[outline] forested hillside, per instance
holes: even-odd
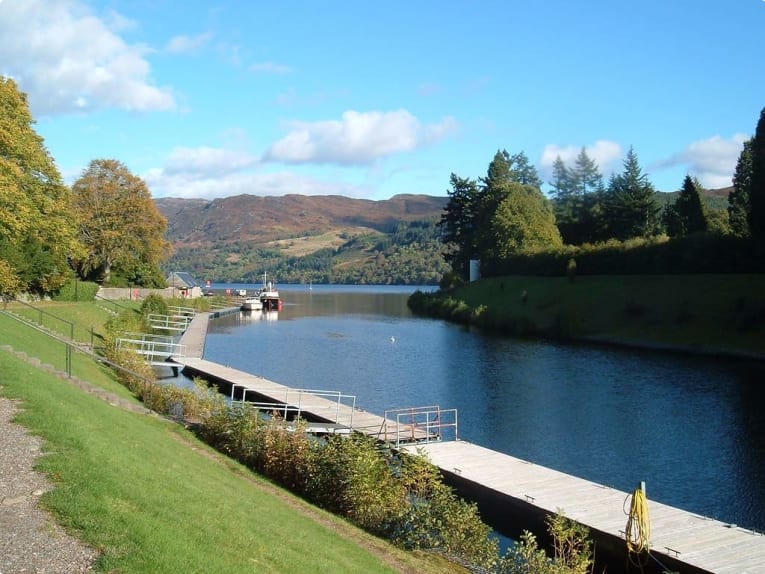
[[[189,271],[198,278],[224,282],[258,282],[264,270],[283,283],[309,283],[434,284],[448,268],[441,255],[437,225],[447,198],[421,195],[399,195],[387,200],[375,201],[336,196],[311,196],[291,195],[276,197],[240,196],[211,200],[161,198],[154,201],[168,221],[168,238],[174,246],[174,253],[165,266],[169,270]]]

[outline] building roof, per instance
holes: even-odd
[[[167,279],[167,283],[171,286],[185,288],[201,287],[201,284],[194,279],[190,273],[186,272],[172,272]]]

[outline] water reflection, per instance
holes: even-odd
[[[204,356],[294,387],[336,390],[357,395],[361,407],[381,414],[385,409],[436,404],[459,409],[460,437],[512,455],[628,491],[641,481],[646,481],[650,498],[750,528],[765,529],[765,422],[761,419],[763,365],[595,347],[561,345],[488,336],[439,321],[412,318],[406,306],[407,291],[374,292],[321,290],[284,292],[285,306],[275,322],[241,315],[212,322]]]

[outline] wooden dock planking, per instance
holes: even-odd
[[[189,323],[180,340],[180,344],[185,345],[186,351],[185,356],[191,358],[202,358],[204,350],[209,319],[210,314],[205,312],[201,312],[196,314]]]
[[[183,357],[173,357],[174,362],[190,369],[201,376],[205,376],[231,384],[247,393],[253,393],[267,398],[267,402],[273,402],[275,411],[282,405],[288,405],[292,407],[299,407],[305,416],[311,416],[349,428],[380,440],[395,441],[398,436],[402,440],[412,438],[412,431],[410,425],[399,425],[395,422],[369,412],[341,403],[337,400],[331,400],[315,394],[323,391],[302,391],[269,380],[265,378],[199,358],[188,356]],[[422,429],[414,429],[414,440],[424,440],[428,437]],[[380,432],[384,428],[388,432]]]
[[[436,442],[401,445],[402,450],[415,454],[420,449],[440,470],[550,513],[563,512],[570,518],[604,535],[617,544],[623,544],[630,494],[462,441]],[[651,529],[651,552],[660,559],[678,562],[696,572],[723,574],[752,574],[765,572],[765,535],[652,501],[649,490],[648,506]],[[202,359],[208,321],[213,314],[199,314],[189,325],[181,340],[187,350],[185,357],[174,359],[200,373],[209,375],[280,402],[289,402],[296,390],[269,380]],[[300,399],[303,410],[320,418],[358,431],[381,440],[396,441],[396,423],[360,409],[302,392]],[[410,425],[401,425],[403,437]],[[385,425],[388,431],[384,437],[379,432]],[[424,438],[424,432],[419,428],[417,438]],[[306,400],[310,400],[310,410],[304,406]]]
[[[630,494],[534,464],[463,441],[422,444],[420,446],[433,464],[445,471],[508,496],[528,503],[552,513],[563,511],[567,517],[612,537],[616,540],[623,540]],[[654,555],[679,561],[701,571],[723,574],[751,574],[765,572],[765,536],[760,534],[650,500],[649,495],[648,505],[651,530],[651,550]],[[403,450],[415,452],[418,447],[406,445]]]

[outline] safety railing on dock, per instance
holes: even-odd
[[[149,314],[147,317],[147,321],[150,327],[155,329],[178,332],[182,332],[185,331],[192,318],[191,316],[176,316],[157,314]]]
[[[447,440],[458,440],[458,418],[456,409],[442,409],[437,405],[432,406],[403,408],[386,410],[384,414],[384,420],[380,429],[380,435],[387,438],[392,435],[396,446],[420,442],[426,443]]]
[[[121,338],[117,339],[116,344],[118,350],[126,350],[142,356],[146,362],[156,365],[166,365],[168,360],[171,356],[180,357],[185,356],[186,350],[186,346],[181,344],[175,343],[165,340],[157,340],[149,336],[144,336],[139,339]]]
[[[174,318],[192,318],[196,313],[196,309],[192,307],[176,306],[169,306],[168,309],[171,314],[170,316]]]
[[[259,408],[281,414],[286,420],[291,415],[299,418],[305,411],[331,420],[336,424],[341,424],[340,412],[344,410],[343,406],[347,407],[350,413],[348,420],[341,423],[349,428],[353,428],[353,414],[355,410],[356,396],[344,394],[339,391],[331,391],[316,389],[300,389],[286,388],[283,395],[275,393],[272,387],[261,389],[256,387],[232,383],[230,397],[233,401],[237,388],[242,390],[241,400]],[[282,402],[265,402],[247,401],[247,393],[269,397]]]

